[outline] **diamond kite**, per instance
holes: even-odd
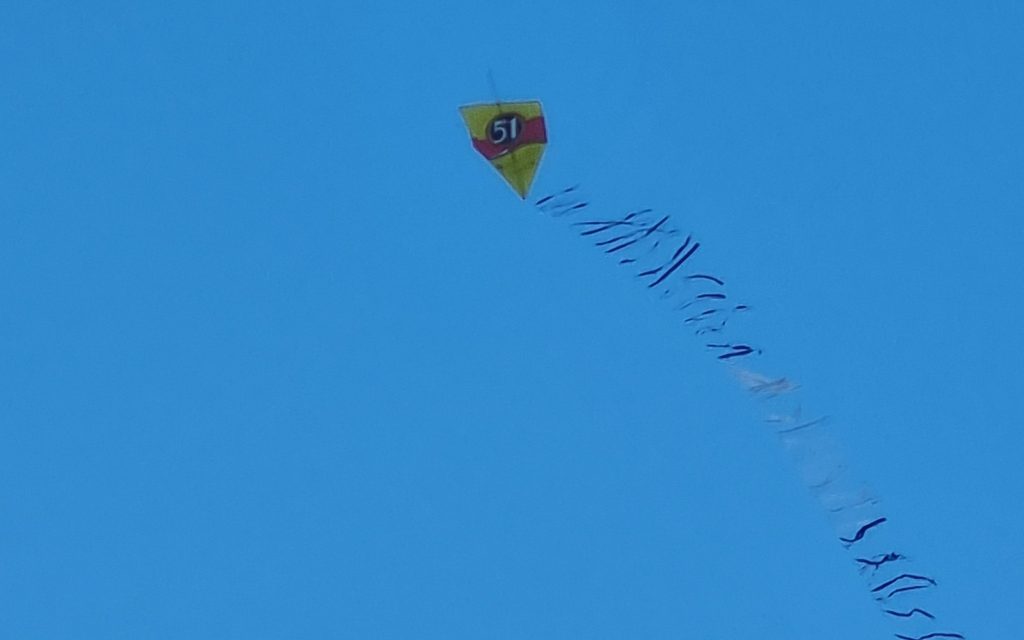
[[[546,129],[540,101],[465,105],[459,108],[468,129],[475,149],[489,161],[521,198],[526,198],[547,142]]]

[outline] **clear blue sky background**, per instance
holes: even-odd
[[[837,417],[850,461],[881,493],[903,549],[941,580],[936,609],[971,638],[1009,638],[1024,628],[1021,405],[1024,94],[1024,9],[1016,2],[727,3],[723,2],[377,2],[7,3],[0,24],[0,636],[14,638],[826,638],[837,640],[892,637],[849,560],[749,401],[673,317],[570,231],[522,204],[471,149],[456,107],[491,98],[488,68],[502,97],[543,99],[551,140],[536,190],[583,182],[601,212],[650,205],[673,213],[704,242],[703,260],[758,312],[747,322],[772,368],[803,383],[817,410]]]

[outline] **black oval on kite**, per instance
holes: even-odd
[[[492,119],[487,126],[487,135],[490,142],[497,145],[502,145],[506,146],[512,144],[520,136],[524,129],[524,120],[519,114],[513,113],[503,113]]]

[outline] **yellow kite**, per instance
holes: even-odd
[[[525,199],[529,190],[547,142],[546,129],[540,103],[536,101],[467,105],[459,107],[475,147],[495,168],[518,194]]]

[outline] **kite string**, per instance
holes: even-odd
[[[497,87],[492,68],[488,66],[487,73],[488,83],[496,105],[500,112],[502,103],[500,97]]]

